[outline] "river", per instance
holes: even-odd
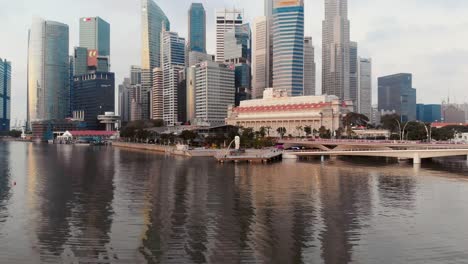
[[[0,142],[0,263],[290,263],[468,263],[468,169],[466,160],[456,159],[439,160],[423,163],[421,167],[375,159],[357,158],[351,160],[307,161],[285,161],[268,165],[220,164],[209,158],[172,157],[149,152],[113,148],[63,145],[44,145],[15,142]]]

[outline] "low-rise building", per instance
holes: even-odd
[[[298,130],[298,128],[303,128],[310,126],[312,130],[319,130],[322,126],[333,131],[335,131],[342,126],[341,118],[346,114],[353,110],[353,105],[352,101],[342,101],[338,97],[325,95],[319,96],[309,96],[289,97],[286,90],[276,90],[269,88],[264,91],[263,99],[250,100],[241,102],[239,107],[230,107],[226,121],[227,125],[237,126],[247,128],[252,128],[258,132],[262,127],[268,128],[271,136],[279,136],[277,129],[281,127],[286,128],[286,135],[304,135],[304,132]]]

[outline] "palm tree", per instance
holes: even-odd
[[[283,137],[286,133],[287,131],[285,127],[278,127],[277,129],[278,135],[279,133],[282,139]]]

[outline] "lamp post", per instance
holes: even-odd
[[[395,119],[396,124],[397,123],[399,130],[400,141],[402,141],[403,135],[401,124],[401,122],[399,120]]]

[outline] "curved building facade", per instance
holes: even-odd
[[[161,67],[161,36],[163,29],[168,32],[170,28],[170,23],[167,17],[161,8],[152,0],[142,0],[142,61],[141,90],[140,119],[141,120],[146,120],[150,119],[151,111],[151,101],[150,97],[152,86],[152,72],[154,68]]]
[[[57,22],[40,19],[35,19],[29,32],[28,63],[28,110],[27,117],[29,126],[31,121],[40,120],[61,119],[67,116],[69,108],[69,98],[68,100],[70,82],[69,81],[69,29],[67,25]]]
[[[273,12],[273,27],[273,87],[277,89],[283,89],[287,91],[288,95],[295,96],[301,96],[304,92],[304,4],[303,0],[286,0],[276,2]]]
[[[170,28],[170,23],[167,17],[161,8],[152,0],[142,0],[142,65],[142,69],[147,69],[151,71],[156,67],[161,67],[160,53],[160,49],[161,43],[160,39],[163,28],[168,32]]]

